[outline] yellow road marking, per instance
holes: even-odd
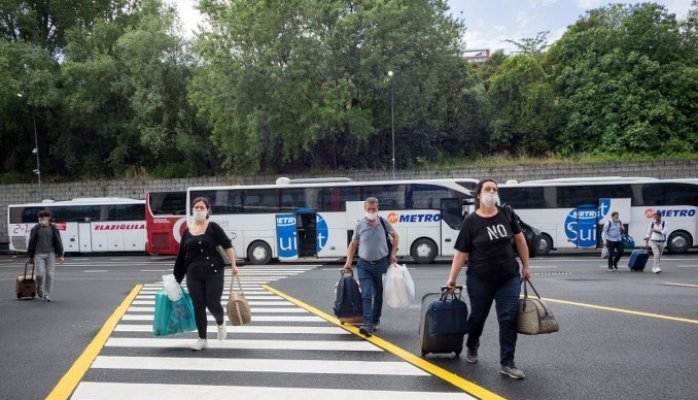
[[[101,329],[91,342],[46,398],[46,400],[67,400],[71,395],[88,370],[110,336],[118,323],[136,296],[144,285],[136,285],[121,304],[107,320]]]
[[[689,287],[694,288],[698,288],[698,284],[688,284],[678,283],[668,282],[664,282],[661,284],[672,286]]]
[[[337,318],[271,287],[267,285],[262,285],[263,288],[287,300],[317,316],[362,338],[427,372],[444,380],[452,385],[461,389],[467,393],[480,399],[487,400],[505,400],[504,398],[457,375],[392,344],[376,336],[366,337],[359,334],[357,327],[349,324],[341,324]]]
[[[547,298],[542,298],[546,301],[589,308],[620,313],[640,316],[653,318],[678,322],[682,322],[694,324],[698,324],[698,320],[670,316],[659,314],[636,311],[624,309],[609,307],[577,302]]]

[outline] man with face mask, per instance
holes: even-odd
[[[364,207],[365,217],[359,220],[355,228],[354,233],[347,252],[347,260],[343,268],[346,271],[351,270],[354,255],[357,248],[359,257],[357,264],[359,283],[362,295],[363,323],[358,331],[367,338],[380,328],[380,321],[382,309],[383,291],[382,276],[386,273],[389,266],[397,263],[396,253],[399,239],[398,235],[389,221],[382,217],[378,216],[378,198],[370,197],[365,200]],[[392,248],[388,248],[386,241],[386,233],[392,237]]]
[[[54,278],[56,257],[62,265],[64,261],[64,252],[60,232],[57,227],[49,222],[51,215],[48,210],[41,210],[38,214],[39,224],[35,225],[31,230],[28,246],[29,263],[35,264],[36,270],[37,296],[47,302],[51,302],[51,292]]]

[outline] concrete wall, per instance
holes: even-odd
[[[396,171],[396,179],[421,179],[466,177],[471,178],[491,178],[499,182],[514,179],[519,181],[571,177],[604,176],[639,176],[661,178],[698,178],[698,159],[692,160],[591,164],[559,164],[528,166],[426,170],[404,170]],[[245,177],[205,177],[185,179],[159,179],[143,181],[139,180],[90,181],[42,184],[43,198],[58,200],[68,200],[80,197],[125,197],[142,199],[147,191],[183,190],[191,186],[204,186],[246,184],[270,184],[275,182],[278,176],[263,175]],[[38,201],[38,184],[18,184],[0,185],[0,205],[3,217],[0,221],[0,244],[9,242],[7,231],[7,205],[18,204]],[[359,181],[391,179],[391,170],[380,171],[339,171],[329,176],[344,176]],[[290,178],[305,177],[320,177],[324,175],[306,175],[302,176],[286,175]]]

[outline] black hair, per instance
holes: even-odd
[[[478,183],[473,194],[474,198],[474,200],[475,210],[479,209],[480,205],[480,201],[478,197],[481,194],[484,184],[490,182],[495,183],[495,185],[497,185],[495,181],[492,179],[483,179],[478,182]]]
[[[51,215],[50,211],[46,210],[47,209],[43,209],[38,212],[38,218],[49,217],[50,219]]]
[[[196,197],[192,202],[192,207],[196,204],[200,202],[202,202],[204,203],[206,207],[208,212],[206,216],[206,219],[210,219],[209,218],[211,211],[210,201],[207,198],[203,197]]]

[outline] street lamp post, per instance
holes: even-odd
[[[391,103],[391,123],[392,145],[392,158],[391,162],[392,166],[392,179],[395,180],[395,141],[394,118],[394,99],[393,82],[393,78],[394,73],[391,69],[388,74],[390,81]]]
[[[35,147],[32,151],[33,154],[35,154],[37,168],[33,172],[37,175],[38,179],[39,193],[39,201],[43,200],[42,185],[41,179],[40,164],[39,152],[37,131],[36,124],[35,114],[35,110],[33,105],[31,105],[32,112],[33,126],[35,142]],[[23,96],[20,92],[16,95],[21,98]]]

